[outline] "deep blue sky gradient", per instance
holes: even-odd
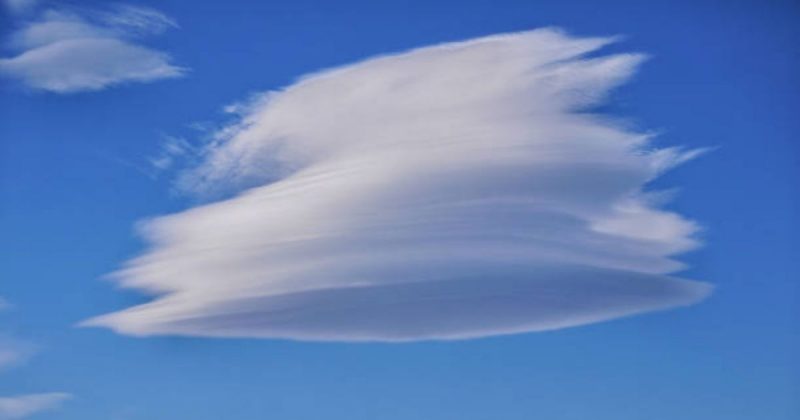
[[[174,1],[142,1],[176,19],[182,28],[150,42],[193,70],[183,79],[70,95],[31,93],[3,79],[0,85],[0,292],[15,307],[0,314],[0,332],[36,343],[39,352],[24,366],[0,372],[0,395],[60,391],[76,395],[60,410],[41,417],[62,419],[265,419],[608,420],[800,419],[800,232],[798,228],[800,164],[800,4],[793,1],[473,1]],[[681,187],[671,207],[703,223],[706,246],[681,258],[692,266],[683,275],[716,284],[716,294],[698,306],[561,331],[456,342],[401,344],[326,344],[279,341],[123,337],[106,330],[72,328],[80,320],[143,301],[140,295],[117,290],[100,278],[142,249],[131,228],[138,219],[183,209],[192,203],[170,193],[169,176],[152,180],[135,168],[157,152],[164,135],[198,137],[190,122],[219,120],[221,107],[254,92],[284,86],[301,74],[375,55],[429,44],[555,25],[577,35],[626,35],[626,40],[610,50],[644,52],[653,56],[633,81],[617,92],[605,112],[624,117],[638,127],[663,131],[658,144],[718,148],[658,180],[656,187]],[[9,16],[1,16],[2,37],[14,27]]]

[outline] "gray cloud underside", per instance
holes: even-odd
[[[392,284],[321,289],[266,296],[247,296],[232,298],[206,306],[189,316],[176,318],[166,317],[159,323],[159,330],[173,334],[221,337],[252,337],[348,341],[401,341],[431,339],[461,339],[503,334],[550,330],[597,322],[642,312],[696,303],[711,290],[702,284],[663,276],[644,275],[625,271],[569,266],[521,265],[498,267],[484,274],[479,271],[463,273],[451,279],[418,281]],[[153,317],[171,305],[182,306],[181,296],[175,296],[123,312],[113,327],[122,332],[138,334],[141,327],[135,323],[138,316]]]
[[[684,267],[671,257],[697,246],[695,223],[657,207],[661,196],[643,189],[648,182],[698,152],[652,147],[650,136],[632,132],[588,110],[606,100],[608,91],[628,79],[643,58],[634,54],[586,57],[613,40],[572,38],[550,28],[424,48],[311,75],[282,91],[270,92],[234,109],[242,119],[219,132],[205,152],[203,163],[182,175],[180,187],[201,194],[241,190],[232,198],[143,222],[140,230],[151,247],[112,276],[120,285],[153,294],[154,301],[85,322],[134,335],[170,334],[228,337],[265,337],[340,341],[455,339],[561,328],[698,302],[711,291],[707,284],[667,276]]]

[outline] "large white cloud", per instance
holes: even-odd
[[[241,191],[235,197],[143,222],[141,230],[151,247],[113,276],[121,285],[154,294],[151,302],[85,322],[133,335],[169,334],[227,337],[270,337],[317,340],[385,340],[452,339],[554,329],[697,302],[711,291],[707,284],[667,276],[683,267],[670,257],[698,245],[692,237],[698,226],[676,214],[658,209],[659,195],[642,191],[646,184],[664,171],[697,153],[651,146],[649,135],[632,132],[590,111],[631,74],[644,57],[634,54],[596,55],[611,39],[569,37],[552,28],[428,47],[313,74],[286,89],[265,94],[236,109],[242,120],[218,132],[201,164],[181,177],[182,188],[202,193]]]
[[[98,90],[123,83],[152,81],[183,76],[186,70],[173,64],[168,54],[140,45],[138,41],[141,37],[158,34],[177,25],[174,21],[157,11],[145,8],[129,6],[117,6],[105,11],[83,11],[47,10],[36,19],[27,23],[12,35],[8,45],[18,52],[16,56],[0,59],[0,74],[19,80],[30,88],[61,93]]]

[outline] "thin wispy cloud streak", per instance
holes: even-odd
[[[142,40],[177,27],[175,21],[153,9],[123,5],[116,5],[103,10],[49,9],[42,12],[34,19],[28,21],[12,34],[7,44],[16,55],[0,59],[0,74],[19,81],[29,88],[65,94],[82,91],[95,91],[126,83],[144,83],[164,79],[181,77],[187,70],[174,64],[169,54],[141,45]]]
[[[21,395],[10,397],[0,397],[0,420],[10,420],[27,418],[31,416],[55,409],[72,397],[70,394],[62,393],[43,393],[41,394],[33,394]]]
[[[112,276],[119,285],[152,294],[153,301],[90,320],[83,325],[104,326],[125,334],[276,338],[349,341],[396,341],[469,338],[563,328],[694,303],[709,295],[710,285],[670,276],[684,267],[672,257],[697,246],[697,224],[659,207],[661,196],[644,187],[667,170],[695,156],[699,152],[653,146],[651,136],[633,131],[591,111],[608,99],[608,92],[628,79],[645,57],[638,54],[603,55],[600,49],[615,39],[572,37],[552,28],[427,47],[308,75],[295,84],[231,108],[241,119],[218,132],[205,151],[202,163],[182,175],[177,183],[186,191],[202,195],[239,192],[230,198],[142,222],[140,230],[150,247]]]

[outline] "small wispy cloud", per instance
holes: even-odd
[[[28,344],[6,336],[7,335],[0,334],[0,370],[19,364],[28,358],[32,352],[32,347]],[[0,311],[4,311],[11,306],[0,296]]]
[[[33,89],[62,93],[99,90],[120,84],[137,82],[141,83],[184,76],[187,70],[173,64],[169,54],[141,45],[140,41],[146,37],[160,34],[169,29],[178,27],[175,21],[158,11],[147,8],[124,5],[117,5],[101,10],[69,9],[48,9],[39,14],[35,19],[26,21],[10,38],[7,45],[18,53],[14,56],[0,59],[0,74],[16,79]]]
[[[11,13],[17,15],[21,14],[26,13],[33,9],[39,1],[37,0],[3,0],[3,4],[6,9]]]
[[[22,419],[57,407],[72,396],[66,393],[41,393],[0,397],[0,420]],[[22,364],[33,352],[33,345],[0,335],[0,370]],[[4,301],[0,298],[0,311],[4,308]]]
[[[0,335],[0,370],[18,365],[25,362],[33,353],[34,348],[31,344],[15,339]]]
[[[0,343],[0,370],[12,364],[17,362],[20,358],[20,354],[17,350],[6,345],[7,344]]]
[[[42,412],[56,409],[66,401],[72,398],[71,394],[63,393],[42,393],[40,394],[31,394],[8,397],[0,397],[0,420],[10,420],[26,418]]]
[[[650,134],[634,132],[592,111],[607,99],[609,91],[629,79],[644,58],[638,54],[601,55],[598,50],[615,39],[570,37],[552,28],[421,48],[310,75],[280,91],[265,93],[228,109],[239,121],[218,131],[206,148],[200,165],[182,174],[178,185],[191,193],[239,192],[234,197],[141,223],[141,231],[151,247],[113,275],[120,285],[154,294],[154,301],[85,322],[133,335],[172,334],[223,337],[263,337],[343,341],[455,339],[564,328],[698,302],[710,293],[710,285],[669,275],[684,268],[673,256],[700,245],[694,236],[698,224],[658,206],[664,200],[645,188],[654,178],[697,154],[677,148],[656,148]],[[170,153],[156,165],[169,166]]]

